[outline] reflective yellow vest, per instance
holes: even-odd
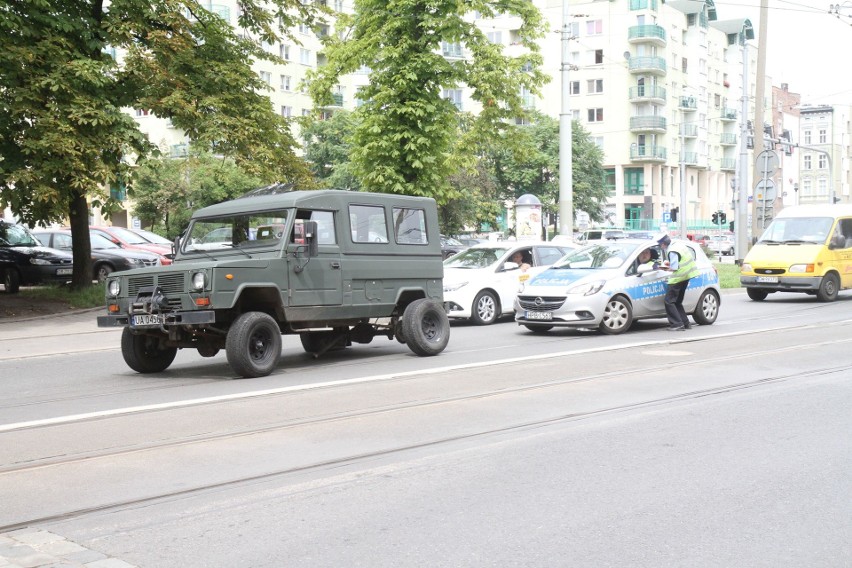
[[[678,269],[669,276],[668,281],[669,284],[674,284],[685,281],[698,276],[700,272],[694,259],[691,250],[685,245],[674,241],[668,248],[666,252],[667,257],[669,253],[674,252],[679,254]]]

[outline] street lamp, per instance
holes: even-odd
[[[570,92],[569,72],[572,66],[569,61],[570,53],[569,42],[572,38],[570,34],[568,0],[562,0],[563,11],[561,37],[562,56],[561,61],[561,108],[559,124],[559,234],[573,236],[573,220],[574,216],[572,186],[573,182],[572,169],[572,130],[570,106],[569,102]]]

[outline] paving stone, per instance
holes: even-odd
[[[137,568],[136,566],[115,558],[108,558],[108,559],[96,561],[96,562],[90,563],[83,565],[87,568]]]
[[[88,549],[84,549],[84,550],[74,553],[69,554],[63,557],[66,560],[82,564],[90,563],[108,558],[106,555],[96,551]]]
[[[85,548],[75,543],[65,540],[60,540],[62,541],[49,542],[37,547],[40,551],[57,556],[65,557],[70,554],[86,550]]]
[[[14,545],[0,546],[0,557],[5,557],[10,559],[14,559],[20,557],[34,554],[38,551],[29,546],[21,544],[12,544]]]
[[[36,545],[67,540],[63,537],[47,531],[39,530],[13,536],[16,540],[22,543],[32,545]]]
[[[56,557],[51,555],[40,553],[37,553],[26,556],[22,556],[14,558],[14,564],[23,568],[35,568],[57,563],[60,560]]]

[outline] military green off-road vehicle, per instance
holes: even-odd
[[[304,350],[317,355],[382,336],[404,343],[420,357],[441,353],[448,343],[450,327],[442,305],[442,258],[436,206],[432,199],[334,190],[284,192],[282,186],[269,186],[237,199],[194,212],[189,227],[177,246],[174,264],[113,273],[106,282],[107,315],[98,317],[99,327],[124,326],[121,343],[123,358],[131,368],[144,374],[168,369],[180,348],[195,348],[202,357],[212,357],[224,348],[230,365],[239,376],[256,377],[272,373],[282,352],[282,334],[299,334]]]

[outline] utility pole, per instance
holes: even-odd
[[[573,225],[574,219],[572,186],[573,182],[572,169],[572,121],[569,98],[570,92],[569,71],[571,67],[569,42],[572,38],[570,33],[568,0],[562,0],[563,13],[562,18],[561,43],[562,50],[561,69],[561,109],[559,123],[559,234],[573,237]]]
[[[768,0],[761,0],[760,13],[760,34],[758,40],[758,52],[756,78],[755,107],[755,115],[753,120],[754,132],[753,136],[754,148],[753,156],[759,156],[764,149],[764,110],[765,82],[768,15]],[[752,205],[753,223],[756,225],[760,203],[755,199]],[[751,240],[747,245],[751,247]]]

